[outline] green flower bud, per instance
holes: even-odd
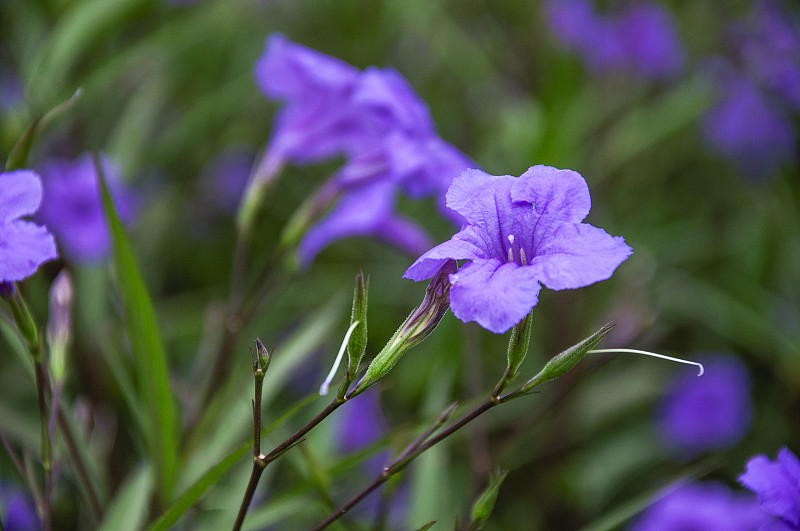
[[[7,291],[13,291],[7,299],[11,308],[16,325],[22,336],[26,340],[29,349],[35,356],[39,356],[39,337],[36,324],[28,307],[17,289]]]
[[[533,312],[531,311],[524,319],[513,328],[509,341],[508,350],[508,364],[506,380],[509,383],[518,375],[519,369],[527,354],[530,342],[533,319]]]
[[[592,335],[566,350],[555,356],[548,362],[540,372],[525,384],[520,391],[526,392],[540,384],[557,378],[561,376],[571,369],[611,331],[615,327],[615,323],[608,323]]]
[[[369,277],[364,278],[363,272],[359,272],[356,278],[351,316],[351,324],[358,322],[351,335],[347,345],[348,359],[347,373],[353,378],[359,371],[361,362],[366,351],[367,339],[367,304],[369,281]]]
[[[455,260],[448,260],[432,278],[428,287],[422,304],[412,312],[369,366],[366,373],[357,386],[351,397],[359,394],[375,383],[389,372],[405,352],[422,342],[435,329],[449,308],[450,302],[449,298],[450,286],[449,275],[456,272],[457,266]]]
[[[489,484],[479,497],[475,502],[472,508],[471,516],[473,525],[470,529],[481,529],[489,517],[493,510],[500,487],[509,472],[507,470],[492,474]]]
[[[64,269],[58,275],[51,286],[49,297],[49,318],[46,329],[46,336],[50,351],[50,365],[53,376],[56,381],[63,380],[66,372],[66,354],[71,338],[72,308],[72,283],[69,273]]]

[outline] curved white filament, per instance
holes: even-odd
[[[319,389],[319,394],[324,397],[328,393],[330,384],[338,368],[350,337],[355,328],[359,323],[359,321],[354,321],[350,326],[345,335],[333,365],[325,380],[321,385]]]
[[[704,366],[700,363],[676,358],[647,351],[621,348],[619,349],[605,349],[591,350],[587,353],[628,353],[639,354],[668,360],[674,362],[697,366],[699,369],[698,377],[704,375]]]

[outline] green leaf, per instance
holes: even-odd
[[[153,305],[140,274],[131,246],[115,209],[96,153],[94,159],[100,182],[103,206],[112,238],[114,265],[125,310],[125,318],[134,364],[139,393],[146,410],[145,419],[147,430],[145,436],[150,456],[155,465],[156,482],[162,503],[169,501],[176,475],[178,448],[178,427],[174,397],[169,385],[166,352],[161,337]]]
[[[136,531],[142,528],[148,511],[149,496],[152,488],[152,475],[148,466],[141,466],[132,473],[111,502],[99,531]]]

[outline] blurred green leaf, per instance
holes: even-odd
[[[103,206],[111,234],[115,269],[124,305],[128,336],[134,358],[139,393],[147,410],[146,438],[150,457],[154,461],[159,496],[164,503],[170,499],[176,473],[178,449],[178,425],[174,398],[170,387],[165,347],[162,342],[154,308],[138,269],[131,246],[113,204],[99,162],[95,158],[101,189]]]
[[[140,466],[131,473],[111,502],[106,512],[105,517],[98,531],[136,531],[142,528],[148,511],[149,499],[152,487],[152,476],[148,466]]]

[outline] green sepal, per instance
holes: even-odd
[[[367,340],[367,309],[368,299],[369,277],[364,278],[363,272],[360,271],[356,276],[350,324],[358,322],[351,335],[347,345],[348,358],[347,373],[350,379],[354,378],[360,369],[360,365],[366,350]]]
[[[508,473],[507,469],[506,471],[493,472],[488,485],[475,502],[472,507],[471,516],[473,525],[469,529],[481,529],[493,511],[496,499],[500,488]]]
[[[574,367],[591,350],[607,335],[615,328],[615,323],[608,323],[592,335],[566,350],[553,357],[544,367],[541,371],[524,385],[520,391],[525,392],[542,383],[558,378]]]

